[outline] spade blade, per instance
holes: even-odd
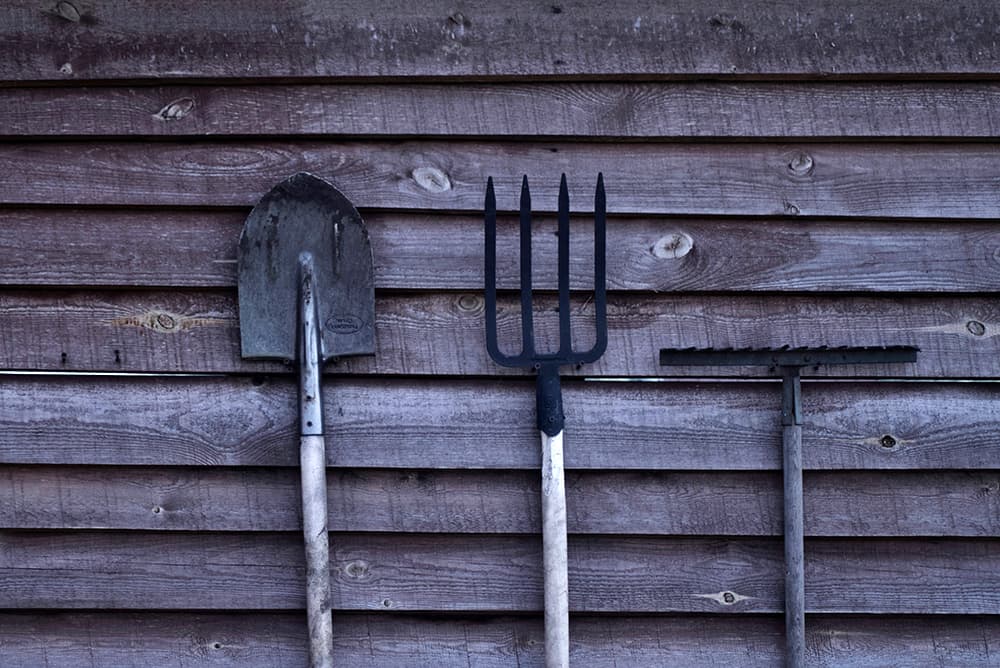
[[[311,174],[299,173],[278,184],[259,201],[247,218],[239,241],[238,258],[239,314],[243,358],[294,360],[296,356],[296,335],[300,253],[309,252],[314,256],[314,281],[321,331],[322,359],[354,355],[374,354],[374,293],[372,253],[367,231],[358,211],[344,195],[327,182]]]

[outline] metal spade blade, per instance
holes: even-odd
[[[239,243],[239,306],[242,353],[243,358],[295,360],[297,344],[296,329],[299,286],[298,259],[303,252],[311,253],[314,259],[314,285],[318,295],[318,321],[320,325],[322,362],[340,356],[374,354],[374,294],[372,253],[366,228],[357,210],[346,197],[326,181],[307,173],[299,173],[277,185],[261,199],[247,218]]]

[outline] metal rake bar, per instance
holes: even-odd
[[[857,364],[903,363],[916,361],[917,348],[900,345],[879,347],[838,347],[792,348],[787,346],[772,349],[764,348],[716,348],[660,349],[660,366],[766,366],[770,367]]]

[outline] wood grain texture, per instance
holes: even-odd
[[[5,608],[229,609],[250,610],[301,609],[304,603],[302,542],[296,533],[212,533],[22,532],[6,530],[2,533],[5,549],[0,554],[0,596]],[[334,610],[529,612],[541,611],[540,538],[533,536],[390,534],[333,534],[331,543],[332,603]],[[783,608],[780,539],[743,539],[575,536],[569,542],[570,606],[576,612],[702,612],[706,613],[777,612]],[[806,546],[806,603],[808,612],[938,614],[993,614],[1000,603],[1000,540],[940,539],[809,539]]]
[[[0,88],[0,136],[196,136],[311,135],[485,137],[734,138],[816,139],[821,138],[991,138],[1000,131],[1000,85],[993,82],[781,82],[662,82],[497,83],[377,83],[322,85],[202,85]]]
[[[301,504],[297,469],[183,469],[36,467],[0,465],[0,527],[22,529],[119,529],[205,531],[297,531],[301,526]],[[779,476],[773,473],[627,472],[569,472],[567,476],[568,531],[580,534],[781,536],[782,504]],[[329,531],[433,533],[540,533],[539,472],[535,471],[457,471],[334,469],[328,475]],[[993,472],[924,471],[920,472],[808,472],[805,477],[805,534],[811,536],[943,536],[1000,537],[1000,474]]]
[[[609,6],[592,0],[558,4],[524,3],[517,6],[467,6],[458,11],[453,3],[434,0],[417,7],[396,0],[379,3],[379,12],[344,1],[319,5],[299,0],[277,7],[262,0],[248,0],[221,10],[190,0],[138,11],[123,0],[92,6],[74,0],[68,7],[21,0],[6,6],[0,33],[0,79],[25,81],[110,79],[191,78],[526,76],[575,77],[641,76],[826,75],[993,74],[998,56],[995,27],[1000,20],[995,4],[979,1],[949,7],[926,1],[885,6],[817,6],[805,12],[789,5],[760,2],[708,6],[692,0],[663,4],[639,0]]]
[[[359,207],[482,211],[486,177],[495,176],[499,209],[516,211],[522,173],[532,180],[535,211],[555,211],[559,174],[568,171],[573,210],[592,211],[595,174],[603,172],[607,186],[609,211],[648,214],[1000,218],[996,193],[1000,183],[1000,153],[990,144],[885,143],[787,144],[728,143],[672,144],[646,142],[629,144],[626,150],[614,143],[421,141],[413,142],[332,142],[315,140],[212,142],[11,143],[0,146],[0,204],[251,206],[277,182],[298,171],[309,171],[332,181]]]
[[[754,292],[758,291],[995,292],[1000,289],[1000,229],[994,222],[951,221],[946,224],[916,221],[834,220],[745,220],[615,216],[608,222],[607,283],[614,290]],[[0,284],[11,286],[233,287],[236,283],[236,247],[246,211],[78,209],[13,209],[0,212],[6,234],[0,240]],[[483,220],[476,215],[432,215],[373,211],[364,213],[374,252],[376,286],[383,289],[414,290],[446,289],[481,290],[483,283]],[[574,221],[570,244],[570,285],[583,290],[593,285],[592,221],[582,218]],[[556,286],[556,256],[554,220],[544,215],[535,219],[534,285]],[[519,287],[517,220],[512,216],[501,216],[498,222],[498,284],[502,289]]]
[[[307,667],[303,617],[295,613],[262,613],[86,612],[58,613],[0,612],[0,624],[5,630],[0,656],[5,665],[44,668],[145,668],[151,665],[164,668],[185,668],[193,664],[239,668]],[[415,665],[467,668],[470,662],[478,668],[542,667],[542,624],[539,618],[494,616],[471,618],[340,613],[334,626],[336,655],[346,665],[358,668],[411,668]],[[604,617],[575,615],[571,621],[571,659],[581,665],[603,668],[630,666],[677,666],[711,668],[723,664],[781,668],[783,639],[780,618],[766,616],[700,617]],[[833,668],[873,668],[883,666],[888,655],[898,668],[922,668],[931,664],[962,668],[996,666],[1000,622],[995,617],[847,616],[811,615],[807,635],[811,665]]]
[[[608,297],[608,351],[599,362],[566,373],[599,376],[762,376],[768,371],[760,367],[659,367],[658,350],[664,347],[732,347],[917,345],[921,350],[917,364],[823,367],[816,375],[996,378],[1000,375],[1000,313],[995,299],[973,296],[926,297],[790,296],[652,296],[619,294]],[[284,370],[280,364],[241,360],[235,291],[59,291],[9,290],[0,293],[0,368],[21,370],[140,372],[264,372]],[[482,296],[477,293],[381,295],[376,302],[376,356],[346,359],[330,370],[351,373],[453,375],[524,375],[524,370],[498,368],[486,353]],[[535,338],[539,351],[558,346],[558,319],[554,300],[536,299]],[[498,305],[499,340],[504,351],[520,346],[520,304],[505,296]],[[593,338],[592,304],[582,298],[572,304],[576,348],[586,350]]]
[[[38,464],[189,466],[296,466],[296,390],[292,378],[112,378],[2,376],[0,383],[0,462]],[[539,469],[535,414],[533,380],[501,382],[464,379],[339,379],[329,379],[324,396],[329,466],[419,469]],[[567,379],[562,383],[567,417],[566,464],[570,469],[780,470],[780,395],[777,383],[592,383]],[[807,469],[1000,469],[1000,388],[994,383],[836,383],[804,382],[804,461]],[[472,420],[476,431],[455,428]]]

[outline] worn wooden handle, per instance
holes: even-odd
[[[542,453],[542,518],[543,540],[545,648],[545,668],[569,668],[569,617],[568,582],[567,518],[563,456],[563,431],[559,432],[552,437],[541,431]]]
[[[805,623],[804,570],[804,529],[802,463],[802,428],[799,424],[783,426],[784,527],[786,652],[786,668],[803,668],[805,661]]]
[[[300,454],[302,485],[302,501],[306,570],[306,596],[311,668],[333,668],[333,643],[332,616],[330,610],[330,569],[327,521],[327,492],[326,481],[325,444],[323,435],[309,435],[300,437]]]

